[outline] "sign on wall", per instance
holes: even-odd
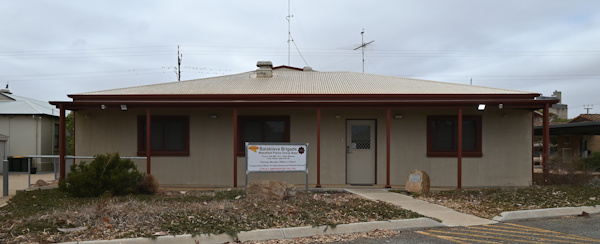
[[[308,191],[308,143],[262,143],[246,142],[245,146],[246,156],[246,186],[248,179],[248,173],[269,172],[306,172],[307,186]]]

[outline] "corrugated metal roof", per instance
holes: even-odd
[[[193,80],[166,83],[76,94],[73,95],[199,95],[226,95],[247,94],[251,95],[270,94],[406,94],[536,94],[529,92],[443,82],[407,78],[352,72],[330,72],[298,71],[287,69],[273,69],[273,78],[256,78],[256,72],[251,72]]]
[[[53,106],[47,102],[32,99],[14,95],[5,93],[0,93],[0,97],[1,96],[8,99],[0,99],[0,114],[4,114],[7,115],[11,114],[26,115],[37,115],[41,114],[53,116],[59,116],[59,111]]]

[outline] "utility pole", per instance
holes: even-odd
[[[179,82],[181,79],[181,66],[182,58],[182,54],[180,54],[179,49],[179,44],[178,47],[178,53],[177,51],[178,63],[177,71],[176,74]]]
[[[589,110],[592,109],[593,109],[593,105],[583,105],[587,112],[585,113],[588,114],[589,114]]]
[[[368,46],[368,45],[373,43],[375,41],[373,40],[367,43],[364,42],[364,27],[361,32],[362,42],[361,40],[361,45],[353,49],[355,50],[360,49],[358,48],[362,49],[362,71],[364,74],[364,60],[365,62],[364,55],[364,48]]]

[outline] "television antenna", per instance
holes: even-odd
[[[286,16],[288,23],[288,66],[291,66],[290,58],[291,56],[291,43],[293,43],[298,53],[306,65],[307,66],[309,66],[306,60],[303,56],[298,47],[292,36],[291,31],[291,27],[290,29],[291,23],[291,18],[295,16],[291,15],[291,7],[290,9],[291,0],[288,0],[288,16]]]
[[[291,11],[290,4],[291,0],[288,0],[288,14],[286,17],[286,18],[288,22],[288,41],[287,39],[288,47],[288,66],[291,66],[290,61],[291,51],[290,53],[291,47],[291,42],[293,42],[293,39],[291,33],[291,19],[293,16],[292,14],[291,16]]]
[[[365,43],[364,40],[364,27],[361,32],[361,39],[362,37],[361,45],[360,45],[352,50],[356,50],[360,48],[362,52],[362,71],[364,74],[364,60],[365,62],[364,55],[364,48],[373,43],[374,41],[373,39],[372,41]]]

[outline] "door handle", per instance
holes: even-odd
[[[349,145],[347,145],[347,153],[352,153],[351,148],[351,146]]]

